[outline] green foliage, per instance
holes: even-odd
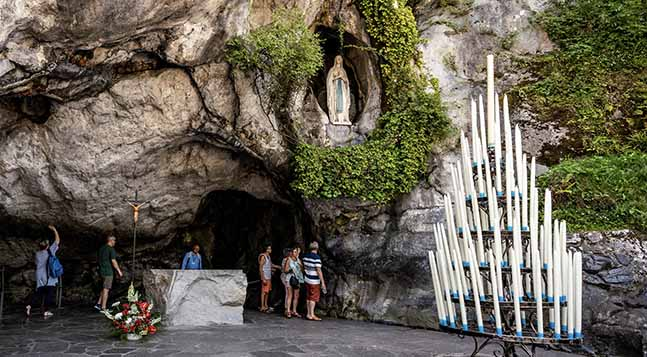
[[[268,77],[270,97],[274,100],[276,105],[283,106],[293,92],[306,85],[308,80],[314,76],[323,65],[323,55],[318,36],[309,30],[301,13],[293,11],[278,11],[271,23],[255,30],[246,36],[234,38],[227,43],[226,58],[228,62],[244,71],[258,71]]]
[[[582,137],[581,148],[576,148],[576,154],[609,154],[633,151],[647,152],[647,20],[647,5],[644,0],[569,0],[554,2],[538,19],[554,42],[559,46],[559,50],[536,59],[530,64],[540,80],[520,88],[520,95],[538,110],[541,116],[550,120],[558,120],[571,128],[571,137]]]
[[[387,111],[379,118],[379,125],[364,144],[338,148],[323,148],[305,144],[298,145],[293,162],[295,178],[291,186],[306,197],[334,198],[339,197],[357,197],[384,203],[399,194],[409,192],[419,181],[426,169],[426,161],[434,143],[448,135],[450,124],[442,108],[437,83],[420,74],[416,66],[419,62],[419,53],[417,49],[420,39],[411,9],[403,4],[395,6],[393,0],[359,0],[358,5],[366,21],[367,29],[381,61],[381,70],[385,93]],[[433,93],[427,92],[430,85],[434,89]]]
[[[618,156],[599,156],[578,160],[568,160],[551,168],[547,174],[539,177],[538,184],[544,187],[550,187],[553,192],[553,205],[555,218],[567,220],[572,230],[612,230],[629,228],[647,232],[647,154],[637,153],[631,153]]]

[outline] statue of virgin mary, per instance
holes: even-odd
[[[338,125],[352,125],[349,119],[350,97],[349,83],[347,75],[343,67],[343,61],[342,57],[338,55],[335,58],[334,66],[328,72],[326,84],[328,113],[331,123]]]

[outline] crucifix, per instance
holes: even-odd
[[[133,271],[132,276],[132,282],[134,282],[135,276],[135,261],[136,239],[137,227],[139,212],[140,209],[147,205],[151,201],[140,202],[138,198],[138,190],[136,190],[134,200],[130,201],[131,200],[124,200],[133,208],[133,238],[132,261],[133,259],[132,268]]]

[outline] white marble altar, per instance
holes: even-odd
[[[203,326],[215,324],[227,324],[238,325],[243,324],[243,307],[246,295],[247,281],[246,277],[242,270],[172,270],[152,269],[144,273],[144,285],[147,297],[152,300],[163,316],[163,323],[167,326]]]

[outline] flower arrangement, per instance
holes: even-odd
[[[131,284],[128,291],[127,302],[123,303],[119,301],[115,302],[110,308],[102,312],[106,317],[111,320],[115,335],[124,336],[130,340],[137,340],[144,336],[155,334],[159,328],[155,326],[160,323],[161,319],[158,315],[152,313],[153,304],[141,299],[138,293]]]

